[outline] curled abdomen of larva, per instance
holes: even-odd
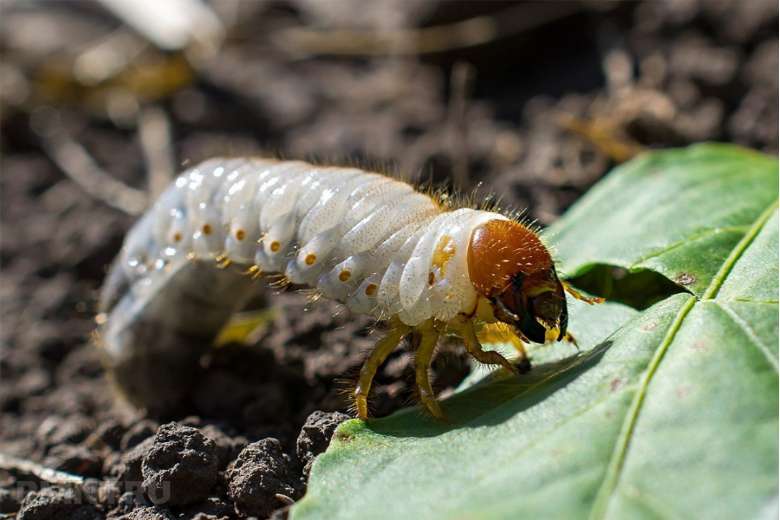
[[[383,175],[352,168],[317,166],[302,162],[249,158],[229,159],[217,158],[201,163],[180,175],[131,230],[101,292],[101,346],[118,385],[134,402],[148,406],[150,401],[178,399],[189,371],[173,369],[183,357],[196,358],[206,349],[231,315],[254,291],[253,281],[259,273],[282,275],[285,282],[309,285],[323,297],[342,302],[354,313],[368,314],[389,323],[391,330],[409,333],[430,329],[429,324],[461,323],[473,318],[480,298],[496,298],[522,274],[553,269],[547,251],[533,232],[499,213],[467,207],[449,208],[408,184]],[[165,389],[140,390],[139,382],[162,368],[169,370]],[[523,254],[506,253],[499,231],[513,239],[511,247]],[[542,308],[553,309],[555,303],[547,295]],[[534,290],[549,291],[545,282],[534,285]]]

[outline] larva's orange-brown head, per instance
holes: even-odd
[[[544,343],[546,329],[559,329],[558,341],[566,334],[568,314],[564,289],[558,278],[550,253],[534,232],[521,224],[506,220],[491,220],[474,228],[468,251],[468,268],[471,281],[478,293],[490,301],[494,315],[498,320],[516,326],[525,337],[537,343]]]

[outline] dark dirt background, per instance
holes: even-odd
[[[95,2],[3,2],[0,8],[0,172],[0,295],[2,299],[0,515],[23,518],[219,518],[283,516],[287,505],[302,495],[312,458],[324,449],[348,405],[342,393],[371,341],[370,320],[351,316],[329,301],[307,304],[305,294],[259,290],[276,317],[254,336],[251,346],[231,344],[204,358],[198,388],[182,405],[185,413],[155,418],[115,401],[92,343],[96,292],[138,208],[185,164],[218,154],[279,153],[283,156],[333,160],[400,172],[414,179],[501,195],[504,206],[524,209],[542,224],[549,224],[613,166],[645,148],[683,145],[703,140],[727,141],[778,154],[778,8],[776,2],[732,1],[608,3],[604,2],[375,2],[298,0],[286,2],[210,3],[226,28],[226,40],[209,56],[207,30],[186,53],[160,51]],[[386,415],[411,400],[408,354],[399,349],[381,370],[372,402],[375,416]],[[459,349],[445,345],[432,366],[437,388],[447,393],[465,376],[469,366]],[[62,475],[41,475],[37,464],[86,478],[85,485],[65,486]]]

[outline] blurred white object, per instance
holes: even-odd
[[[200,0],[97,0],[128,25],[132,27],[159,48],[168,51],[173,51],[186,49],[195,53],[195,58],[201,59],[213,56],[219,48],[225,32],[223,24],[209,6]]]

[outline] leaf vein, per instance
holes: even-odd
[[[655,513],[658,517],[673,520],[684,520],[684,517],[679,516],[674,512],[667,509],[661,510],[658,497],[652,497],[653,501],[647,499],[647,497],[643,495],[636,496],[630,495],[624,491],[622,494],[626,499],[633,501],[645,507]]]
[[[636,421],[650,382],[668,348],[671,344],[684,319],[693,307],[696,301],[695,297],[691,296],[686,304],[682,307],[663,340],[657,348],[632,402],[620,433],[602,485],[597,493],[591,513],[589,517],[593,519],[598,518],[604,518],[609,500],[616,486],[626,455]]]
[[[619,435],[603,482],[598,491],[589,517],[593,519],[605,517],[609,501],[615,490],[627,453],[636,422],[651,380],[673,340],[683,321],[695,304],[696,299],[691,297],[681,309],[664,339],[660,344],[655,353],[642,380],[625,420],[624,425]],[[702,298],[703,301],[713,299],[738,260],[759,233],[768,220],[778,207],[778,200],[775,200],[756,220],[726,259]]]
[[[752,242],[778,207],[778,200],[775,200],[757,219],[743,238],[735,247],[720,269],[705,293],[701,300],[713,299],[719,290],[736,263],[744,252]]]
[[[724,305],[722,302],[715,300],[715,302],[720,309],[725,313],[740,327],[756,346],[767,358],[770,363],[776,371],[780,371],[778,367],[778,360],[771,351],[769,347],[762,342],[755,332],[744,319],[743,319],[731,309]]]
[[[748,231],[748,226],[728,226],[717,229],[708,229],[692,235],[659,250],[651,253],[635,261],[632,267],[635,267],[648,260],[662,255],[672,250],[682,246],[689,242],[694,241],[707,236],[719,233],[733,231]]]

